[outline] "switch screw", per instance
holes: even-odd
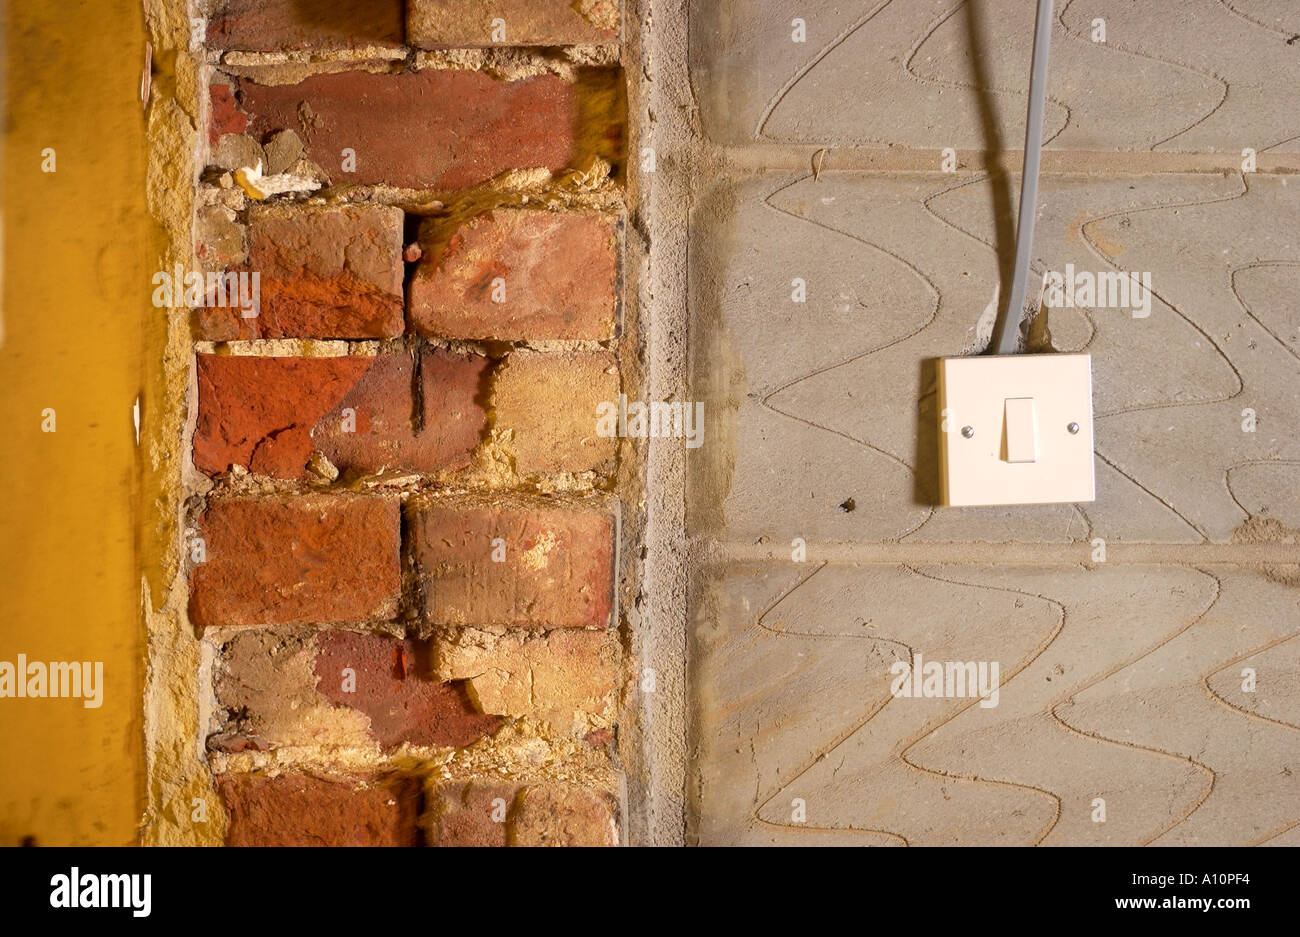
[[[965,438],[972,438],[975,433],[974,428],[968,425],[961,428],[961,435]]]
[[[1076,422],[1072,422],[1067,425],[1067,429],[1070,434],[1076,434],[1079,432],[1080,428],[1079,424]]]

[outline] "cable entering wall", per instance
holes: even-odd
[[[1002,310],[993,347],[994,353],[1002,355],[1015,353],[1023,310],[1032,249],[1037,187],[1042,143],[1042,133],[1053,8],[1053,0],[1038,0],[1035,33],[1033,48],[1023,166],[1016,237],[1016,256],[1010,291]]]

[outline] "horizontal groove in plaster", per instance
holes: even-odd
[[[715,152],[731,169],[744,172],[812,171],[812,161],[818,152],[826,150],[818,175],[840,172],[938,172],[942,153],[937,149],[885,148],[876,147],[761,143],[748,146],[717,147]],[[1238,153],[1179,153],[1116,151],[1048,151],[1043,151],[1041,173],[1140,175],[1171,173],[1240,173],[1242,156]],[[1019,175],[1023,154],[1017,150],[987,151],[957,150],[958,176],[985,171],[995,164],[1012,175]],[[1300,153],[1260,153],[1257,158],[1257,174],[1300,174]]]
[[[923,564],[1052,566],[1057,565],[1095,565],[1090,558],[1094,548],[1086,541],[1070,544],[1054,543],[978,542],[867,543],[807,541],[806,564]],[[1181,544],[1106,542],[1106,564],[1217,565],[1249,566],[1300,563],[1300,546],[1285,543]],[[789,544],[756,544],[752,542],[701,540],[701,556],[712,565],[741,562],[791,562]]]

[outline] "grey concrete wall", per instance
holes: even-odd
[[[706,402],[707,443],[685,457],[690,557],[687,841],[703,843],[1032,844],[1300,844],[1300,180],[1300,6],[1279,0],[1057,2],[1026,343],[1032,351],[1089,351],[1094,361],[1097,498],[1092,504],[970,509],[937,507],[934,358],[981,350],[1012,253],[1034,6],[1031,0],[907,0],[786,4],[700,1],[689,6],[689,102],[670,118],[688,129],[660,134],[689,152],[688,399]],[[1150,314],[1096,307],[1039,310],[1037,282],[1072,263],[1077,271],[1151,273]],[[998,705],[969,698],[895,698],[890,666],[918,653],[928,660],[999,663]],[[807,283],[807,302],[792,302],[794,279]],[[806,42],[792,41],[795,15],[805,20]],[[956,150],[956,172],[941,171],[947,147]]]

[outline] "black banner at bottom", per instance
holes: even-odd
[[[987,921],[1064,922],[1129,918],[1185,924],[1190,916],[1228,926],[1258,912],[1285,916],[1295,897],[1282,895],[1293,854],[1285,849],[994,849],[990,848],[823,850],[821,855],[786,850],[730,849],[722,857],[714,850],[624,849],[596,858],[582,850],[505,850],[492,857],[450,857],[432,850],[116,849],[49,848],[8,850],[9,870],[0,889],[6,910],[81,925],[111,922],[126,927],[195,922],[207,914],[267,923],[418,922],[484,914],[483,899],[500,894],[499,914],[515,915],[534,902],[544,902],[555,915],[569,902],[586,926],[597,925],[589,912],[600,907],[613,927],[648,900],[665,912],[665,898],[680,894],[680,911],[693,915],[716,904],[715,914],[734,919],[792,911],[808,920],[842,918],[847,906],[860,905],[873,924],[914,921],[917,913],[978,914]]]

